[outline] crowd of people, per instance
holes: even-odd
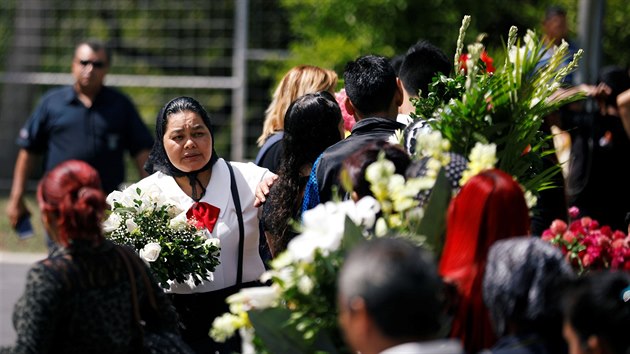
[[[230,162],[216,154],[210,114],[192,97],[178,97],[166,103],[157,116],[153,140],[128,99],[102,83],[112,58],[107,49],[94,41],[77,45],[72,68],[76,84],[49,92],[21,131],[13,187],[7,213],[13,226],[27,213],[22,198],[33,154],[46,153],[46,174],[39,184],[37,197],[47,235],[54,246],[50,254],[29,271],[26,288],[15,309],[16,345],[0,349],[0,353],[88,352],[93,353],[139,353],[143,333],[134,316],[133,303],[138,302],[146,326],[166,332],[186,342],[179,350],[207,353],[240,351],[238,339],[217,344],[207,335],[214,319],[229,309],[224,299],[245,287],[257,285],[267,262],[287,248],[303,212],[329,200],[358,199],[372,194],[365,179],[365,168],[381,156],[393,162],[398,175],[418,175],[422,169],[410,157],[409,146],[403,147],[386,142],[397,130],[405,130],[412,107],[409,99],[423,94],[436,73],[448,75],[453,67],[442,50],[423,40],[409,48],[397,70],[387,58],[368,54],[348,63],[343,73],[345,96],[339,103],[336,99],[337,74],[311,65],[292,68],[279,83],[267,112],[256,163]],[[339,320],[349,346],[360,353],[630,353],[630,275],[626,272],[595,272],[577,278],[559,250],[536,237],[522,188],[508,173],[492,168],[473,177],[457,191],[449,207],[443,250],[438,257],[407,241],[394,238],[375,239],[353,249],[345,261],[338,283]],[[100,225],[106,207],[105,196],[123,182],[122,155],[127,149],[143,169],[143,178],[131,188],[156,185],[185,211],[206,203],[216,209],[216,224],[207,235],[221,240],[220,263],[209,282],[173,282],[166,293],[156,285],[149,270],[136,256],[104,239]],[[561,113],[565,130],[577,125],[572,157],[583,175],[571,175],[567,187],[571,203],[616,228],[628,228],[624,216],[630,209],[625,159],[629,149],[630,74],[627,69],[604,69],[599,87],[579,88],[592,93],[593,110],[587,112],[569,107]],[[346,138],[341,107],[357,121]],[[462,172],[453,163],[451,176]],[[151,300],[158,306],[151,311]]]

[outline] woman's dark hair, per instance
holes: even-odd
[[[317,93],[307,94],[298,98],[289,106],[284,119],[284,136],[282,142],[284,150],[284,154],[278,171],[279,177],[272,188],[269,198],[274,210],[264,209],[270,212],[263,217],[265,230],[274,236],[274,240],[268,240],[273,254],[280,250],[285,249],[289,239],[287,232],[289,220],[297,216],[298,207],[301,203],[300,192],[300,170],[306,165],[312,165],[316,159],[325,149],[341,140],[339,125],[342,118],[340,109],[333,95],[325,91]]]
[[[580,278],[565,292],[564,311],[565,321],[571,325],[582,342],[586,343],[589,337],[595,336],[606,342],[614,354],[630,354],[630,337],[628,333],[630,326],[630,274],[622,271],[603,271],[596,273],[592,273]]]
[[[575,275],[560,250],[551,244],[536,237],[516,237],[497,241],[490,247],[483,279],[483,299],[489,311],[497,336],[533,332],[545,339],[549,348],[564,344],[557,341],[561,338],[562,326],[561,297],[563,288]]]
[[[383,152],[386,159],[394,163],[396,174],[405,175],[405,172],[410,164],[410,157],[401,147],[384,141],[375,141],[349,156],[343,163],[343,168],[346,172],[352,184],[353,190],[357,195],[359,199],[364,197],[373,195],[370,189],[370,183],[366,180],[365,175],[367,167],[378,159],[379,153]]]
[[[204,167],[197,171],[193,171],[195,174],[199,172],[210,168],[219,159],[214,149],[214,138],[211,126],[209,115],[200,103],[191,97],[182,96],[171,100],[160,111],[156,119],[155,140],[147,162],[144,167],[149,174],[159,171],[167,175],[175,177],[179,177],[188,175],[188,173],[181,171],[174,166],[169,159],[164,148],[163,139],[168,121],[169,116],[182,112],[193,112],[198,114],[210,132],[212,139],[212,154],[210,160]]]
[[[95,245],[99,244],[103,239],[101,224],[107,206],[104,194],[101,188],[101,182],[97,171],[86,162],[75,160],[69,160],[60,164],[45,175],[38,185],[37,194],[38,202],[42,213],[51,213],[55,216],[56,226],[58,234],[58,242],[63,246],[67,246],[74,240],[81,240],[90,241]]]

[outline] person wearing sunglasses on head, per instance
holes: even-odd
[[[73,159],[85,161],[97,170],[101,177],[103,190],[108,193],[116,189],[125,180],[124,155],[127,150],[133,158],[141,175],[146,176],[143,167],[153,143],[152,136],[144,124],[130,99],[116,90],[104,85],[104,80],[111,65],[111,52],[103,43],[96,41],[83,41],[76,46],[71,66],[74,81],[72,85],[52,89],[45,94],[32,114],[18,134],[17,143],[20,147],[14,169],[12,189],[6,210],[11,225],[15,227],[30,214],[23,201],[25,185],[37,155],[44,155],[44,171],[49,171],[62,162]]]

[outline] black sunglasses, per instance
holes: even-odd
[[[83,66],[92,65],[92,67],[96,69],[100,69],[105,67],[105,63],[101,61],[82,60],[79,60],[79,63]]]

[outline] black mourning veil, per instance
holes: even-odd
[[[196,190],[197,173],[210,169],[219,158],[214,148],[214,138],[209,115],[199,102],[192,98],[183,96],[169,101],[160,111],[156,119],[155,141],[144,168],[150,174],[159,171],[167,175],[174,177],[188,176],[193,190],[193,199],[197,201],[202,198],[205,191],[203,185],[200,195]],[[207,164],[199,170],[188,172],[184,172],[176,168],[169,159],[166,153],[163,142],[168,117],[173,114],[186,111],[194,112],[199,115],[204,123],[209,129],[212,139],[212,152],[211,157]]]

